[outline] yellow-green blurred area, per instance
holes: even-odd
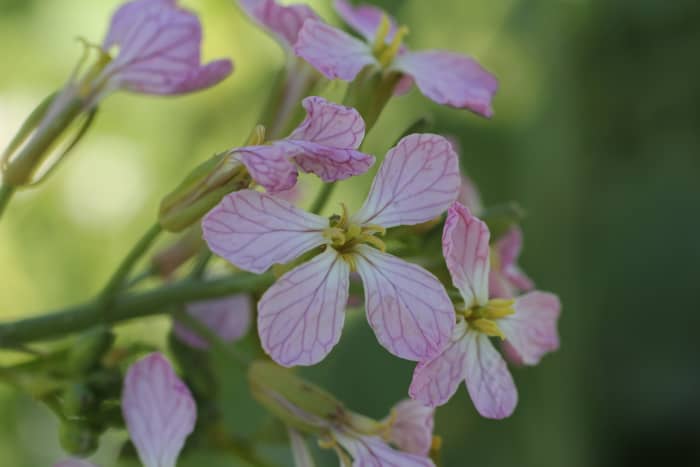
[[[438,107],[415,91],[391,101],[365,147],[380,156],[415,119],[428,114],[436,123],[431,131],[454,135],[462,145],[462,169],[476,180],[488,205],[516,199],[526,209],[525,244],[521,264],[541,288],[558,293],[562,300],[561,349],[534,368],[513,368],[520,401],[514,416],[502,422],[480,419],[462,386],[450,403],[437,411],[436,431],[443,439],[443,462],[448,467],[564,467],[665,465],[700,466],[699,266],[700,146],[700,65],[700,3],[695,0],[386,0],[379,3],[411,28],[407,41],[413,48],[445,48],[473,55],[501,80],[492,121],[465,112]],[[17,193],[0,224],[0,320],[12,320],[84,301],[95,294],[133,243],[153,223],[160,198],[177,184],[190,168],[216,152],[242,144],[258,118],[284,57],[275,42],[248,22],[229,0],[190,0],[182,3],[198,11],[204,24],[204,58],[231,57],[235,62],[235,73],[213,89],[183,97],[159,98],[119,93],[106,99],[89,134],[49,180],[35,189]],[[64,84],[82,51],[78,35],[99,43],[119,0],[0,0],[0,148],[5,146],[28,113],[48,94]],[[378,418],[407,393],[413,364],[389,356],[377,343],[360,311],[350,311],[342,340],[326,361],[302,373],[331,391],[355,410]],[[57,421],[43,405],[0,385],[0,467],[46,466],[64,457],[57,440]],[[163,345],[170,321],[163,316],[120,328],[120,339]],[[330,208],[342,200],[355,207],[361,203],[372,176],[342,183]],[[211,459],[198,454],[183,457],[180,466],[247,465],[230,457]],[[125,433],[109,433],[95,460],[109,466]],[[227,422],[244,430],[247,415],[231,400]],[[311,2],[326,19],[337,22],[328,0]],[[344,85],[332,82],[321,91],[339,100]],[[310,200],[318,186],[313,180],[303,188]],[[10,363],[14,356],[0,356],[1,363]],[[336,465],[333,459],[323,457],[323,465]]]

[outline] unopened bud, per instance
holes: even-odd
[[[98,447],[98,436],[85,421],[79,420],[73,420],[67,419],[62,422],[59,431],[59,437],[60,443],[63,449],[70,454],[82,457],[92,454]]]
[[[172,244],[157,252],[151,259],[152,270],[157,273],[160,277],[167,278],[182,265],[198,253],[204,244],[202,237],[201,227],[198,223],[189,228],[186,232]]]
[[[203,163],[193,170],[177,188],[162,200],[159,215],[159,222],[164,229],[171,232],[179,232],[198,221],[222,199],[227,194],[248,187],[251,181],[251,177],[243,164],[239,161],[234,159],[227,153],[222,153]]]
[[[76,383],[67,387],[63,393],[62,404],[63,414],[70,419],[75,419],[87,415],[95,406],[97,402],[95,395],[88,386],[82,383]]]
[[[306,432],[317,433],[325,431],[331,423],[337,423],[345,418],[346,412],[343,404],[326,391],[311,383],[293,374],[291,370],[283,368],[268,362],[257,361],[250,365],[248,375],[253,397],[272,413],[288,425]]]
[[[104,355],[111,347],[114,341],[115,337],[114,333],[108,328],[104,326],[99,326],[82,334],[76,341],[70,351],[67,360],[66,367],[69,373],[75,375],[85,374],[99,365],[101,360]]]

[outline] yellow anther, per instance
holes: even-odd
[[[329,242],[333,246],[343,246],[346,242],[346,237],[345,233],[342,228],[335,227],[331,227],[324,230],[323,235]]]
[[[430,450],[433,451],[440,451],[442,447],[443,442],[441,437],[437,435],[436,435],[432,437],[432,441]]]
[[[505,340],[505,335],[494,321],[488,319],[480,318],[469,322],[470,325],[479,331],[489,336],[495,337],[499,337],[503,340]]]
[[[261,145],[265,142],[266,128],[262,125],[257,125],[252,131],[246,143],[247,146],[252,146]]]
[[[513,299],[491,299],[488,303],[484,308],[482,315],[488,319],[500,319],[515,313],[513,306],[515,302]]]
[[[386,252],[386,244],[380,239],[372,235],[364,234],[359,237],[360,241],[371,245],[383,252]]]
[[[400,48],[404,38],[409,32],[408,27],[402,26],[398,28],[392,41],[382,52],[378,57],[380,64],[384,67],[389,66],[392,62],[396,56]]]
[[[375,56],[380,54],[384,51],[386,44],[386,40],[391,28],[391,23],[387,15],[383,14],[381,18],[380,23],[376,31],[375,36],[373,47],[373,52]]]

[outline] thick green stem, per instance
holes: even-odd
[[[174,305],[205,299],[222,297],[236,293],[261,291],[274,281],[272,275],[241,274],[221,279],[205,282],[188,279],[150,291],[119,296],[115,297],[108,313],[104,312],[104,303],[97,300],[67,308],[47,314],[0,325],[0,349],[40,340],[63,337],[67,334],[84,330],[101,323],[112,324],[136,318],[161,314]]]
[[[9,184],[5,183],[0,186],[0,217],[2,217],[3,213],[11,198],[15,191],[15,187]]]
[[[123,259],[121,263],[99,295],[98,300],[103,303],[109,304],[119,290],[123,285],[127,277],[135,264],[148,249],[162,231],[161,224],[157,223],[152,226],[134,246],[127,256]]]

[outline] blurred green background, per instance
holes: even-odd
[[[473,55],[498,76],[502,87],[495,101],[496,117],[491,121],[434,105],[415,91],[391,102],[368,141],[368,150],[382,154],[405,127],[421,115],[433,115],[436,131],[455,135],[462,144],[462,166],[478,183],[488,205],[516,199],[527,209],[522,265],[543,289],[554,291],[562,297],[561,350],[532,369],[513,369],[521,398],[515,416],[500,423],[479,418],[463,389],[437,413],[437,432],[443,437],[445,466],[565,467],[655,465],[700,466],[700,356],[698,291],[700,174],[700,65],[700,3],[695,0],[389,0],[379,2],[412,28],[407,43],[416,48],[447,48]],[[17,318],[85,300],[99,289],[124,253],[152,221],[160,198],[194,165],[215,152],[241,144],[255,123],[283,57],[275,43],[245,20],[229,0],[183,1],[199,12],[205,28],[204,58],[233,57],[237,71],[217,88],[189,96],[169,99],[117,94],[105,100],[93,130],[53,177],[38,189],[17,194],[0,225],[0,320]],[[0,0],[0,146],[4,147],[32,107],[66,80],[81,51],[76,35],[99,42],[118,0]],[[394,359],[379,347],[360,313],[352,311],[341,343],[322,365],[303,371],[359,411],[380,418],[394,402],[406,396],[412,364]],[[56,436],[56,422],[45,407],[0,385],[0,466],[44,466],[63,457]],[[163,317],[124,327],[122,338],[163,343],[169,324]],[[344,183],[338,195],[359,205],[371,177]],[[111,434],[97,458],[107,466],[123,433]],[[336,21],[327,0],[311,2],[328,19]],[[215,465],[206,460],[184,459],[181,465]],[[337,95],[340,84],[331,84],[325,92]],[[5,364],[14,356],[0,356]]]

